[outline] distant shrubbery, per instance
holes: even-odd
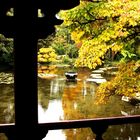
[[[38,52],[38,62],[43,63],[48,63],[55,62],[57,58],[57,56],[54,49],[51,47],[47,48],[40,48]]]
[[[6,64],[13,65],[13,39],[5,38],[1,33],[0,36],[0,63]]]

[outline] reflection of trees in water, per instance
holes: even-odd
[[[140,137],[140,131],[139,133],[140,127],[140,125],[138,124],[125,124],[123,125],[117,125],[109,126],[106,132],[104,133],[103,138],[105,140],[138,140],[138,137]],[[68,140],[93,140],[95,139],[95,135],[91,130],[90,128],[81,128],[79,129],[71,129],[63,130],[63,131],[65,134],[67,138],[65,139]]]
[[[64,112],[64,119],[68,120],[73,119],[78,119],[89,118],[89,116],[93,117],[93,112],[92,114],[91,108],[93,105],[94,92],[95,92],[97,85],[95,83],[87,82],[86,83],[86,78],[88,78],[92,71],[86,68],[80,68],[82,69],[78,69],[78,73],[77,82],[67,82],[65,87],[64,90],[62,100],[62,104]]]
[[[66,86],[65,86],[62,99],[62,103],[64,112],[64,117],[66,120],[73,119],[78,119],[89,118],[89,115],[92,113],[92,117],[93,117],[93,113],[91,112],[91,107],[93,106],[93,102],[94,94],[93,94],[96,87],[96,85],[91,83],[88,83],[85,85],[84,81],[81,80],[76,83],[72,83]]]
[[[1,105],[0,106],[0,123],[13,123],[14,121],[15,116],[14,107],[14,91],[13,84],[0,84],[0,94],[1,92],[0,101]]]
[[[86,68],[78,68],[77,73],[78,71],[78,78],[84,80],[89,77],[92,72],[90,69]]]
[[[65,83],[65,79],[64,74],[69,68],[67,67],[62,67],[58,68],[55,68],[57,72],[55,74],[59,75],[58,76],[58,78],[50,79],[40,79],[39,77],[38,82],[38,101],[44,109],[47,109],[48,108],[49,100],[58,99],[60,99],[61,98],[63,93],[64,87],[65,87],[69,86]],[[81,69],[80,68],[79,76],[83,78],[84,77],[82,72],[81,73]],[[89,70],[84,69],[85,73],[84,74],[85,76]],[[47,68],[45,67],[41,67],[41,69],[45,70]]]
[[[79,119],[93,118],[102,117],[106,117],[119,116],[124,115],[123,112],[129,115],[134,114],[140,114],[140,111],[138,107],[135,107],[130,104],[125,102],[121,100],[121,97],[117,96],[111,96],[108,98],[108,102],[104,104],[95,104],[96,98],[96,94],[94,94],[96,90],[97,85],[96,85],[92,83],[87,83],[85,87],[82,85],[86,84],[82,81],[78,81],[77,83],[70,85],[65,86],[62,98],[62,104],[64,112],[64,119],[68,120]]]
[[[80,128],[76,129],[72,129],[62,130],[64,131],[67,138],[66,140],[94,140],[95,136],[92,132],[90,128]]]
[[[140,113],[139,106],[135,107],[129,104],[122,101],[121,102],[121,97],[115,96],[110,97],[108,104],[96,105],[94,103],[94,95],[88,93],[88,95],[84,96],[83,95],[79,97],[77,94],[79,92],[74,93],[70,93],[76,89],[77,92],[78,90],[76,86],[72,89],[69,89],[69,92],[65,93],[63,99],[64,115],[65,119],[77,119],[86,118],[101,117],[105,117],[122,115],[121,112],[122,110],[127,112],[129,114],[127,115],[134,114],[138,114]],[[136,140],[139,135],[140,125],[138,124],[124,124],[126,125],[110,126],[109,127],[107,131],[104,135],[104,139],[106,140],[110,140],[110,138],[114,139],[123,140],[127,140],[129,139]],[[84,128],[82,129],[72,129],[64,130],[66,137],[67,135],[67,140],[93,140],[95,137],[90,128]],[[76,103],[76,107],[75,105]]]
[[[4,133],[0,133],[0,140],[8,140],[8,139]]]
[[[78,114],[76,109],[78,96],[79,96],[79,91],[82,90],[81,87],[79,88],[76,83],[75,85],[73,84],[70,86],[71,85],[65,86],[62,98],[62,104],[64,112],[64,119],[76,119],[76,115],[78,118]]]
[[[43,109],[47,109],[48,107],[50,96],[50,81],[43,79],[38,79],[38,103],[41,104],[41,105]]]
[[[38,101],[44,109],[47,109],[49,104],[49,100],[58,99],[60,99],[62,97],[64,85],[64,81],[63,79],[55,78],[51,80],[43,79],[39,79],[38,82],[38,100],[40,101]]]
[[[96,117],[105,117],[123,115],[121,111],[128,113],[128,115],[131,114],[139,114],[140,110],[129,104],[122,101],[121,102],[121,97],[116,96],[112,96],[108,99],[108,103],[100,105],[98,105],[94,104],[95,96],[97,95],[93,94],[96,90],[94,83],[84,81],[88,76],[90,73],[88,70],[87,74],[85,69],[85,73],[82,73],[82,69],[78,75],[78,79],[81,79],[81,81],[78,80],[77,83],[65,83],[65,80],[53,79],[52,81],[46,80],[39,80],[39,101],[43,108],[48,108],[49,100],[58,99],[62,98],[62,105],[64,113],[64,118],[65,120],[76,119],[91,118]],[[131,124],[129,125],[113,126],[109,126],[109,127],[106,133],[104,134],[105,140],[110,140],[110,138],[112,138],[122,140],[129,140],[128,136],[130,136],[132,140],[136,138],[139,134],[140,126],[138,125]],[[67,140],[92,140],[96,137],[95,136],[90,129],[91,128],[85,128],[81,129],[73,129],[63,130],[67,136]],[[60,76],[63,76],[63,72],[62,75]]]
[[[57,78],[51,81],[50,91],[50,95],[51,99],[61,99],[63,92],[63,91],[65,84],[65,80],[62,78]]]
[[[106,132],[105,134],[104,132],[104,136],[103,136],[105,140],[110,140],[110,138],[113,138],[115,140],[130,140],[128,139],[133,140],[138,140],[138,137],[140,137],[140,125],[138,124],[125,124],[123,125],[109,126],[109,127]]]
[[[52,74],[56,74],[57,73],[57,69],[55,65],[39,65],[38,68],[38,73],[43,73]]]

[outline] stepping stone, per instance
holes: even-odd
[[[98,84],[102,83],[107,81],[108,80],[101,78],[103,79],[99,79],[89,78],[85,80],[88,82],[94,82]]]
[[[97,70],[92,71],[92,73],[98,73],[99,74],[104,73],[104,71],[99,69]]]

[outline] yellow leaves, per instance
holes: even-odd
[[[113,50],[111,51],[118,52],[123,48],[123,45],[120,44],[118,45],[119,44],[116,44],[112,45],[111,49]]]
[[[77,43],[78,43],[82,41],[82,38],[85,32],[81,30],[77,30],[79,29],[76,30],[72,32],[71,31],[71,36],[72,40],[76,41],[74,42]]]
[[[116,90],[117,95],[118,94],[121,94],[127,96],[133,96],[134,93],[138,92],[138,86],[137,82],[139,78],[139,74],[134,71],[133,69],[135,65],[138,62],[132,61],[126,64],[121,64],[121,66],[119,70],[119,72],[115,79],[114,78],[114,82],[118,84],[118,86]]]
[[[107,51],[109,47],[106,46],[106,44],[97,44],[96,39],[94,40],[94,39],[89,41],[85,41],[79,51],[79,56],[75,63],[75,66],[78,67],[87,67],[91,69],[95,69],[98,65],[102,65],[103,61],[102,58],[104,58],[104,56]]]
[[[54,49],[50,47],[51,48],[40,48],[38,54],[38,62],[44,62],[48,63],[56,61],[57,56]]]
[[[99,36],[93,39],[89,40],[83,41],[82,45],[79,51],[79,57],[76,61],[75,66],[78,67],[87,67],[91,69],[95,69],[98,65],[102,65],[103,61],[108,50],[111,49],[114,53],[120,52],[123,47],[123,43],[115,42],[115,41],[108,45],[107,44],[106,42],[110,41],[119,37],[120,36],[126,36],[127,34],[127,33],[124,29],[124,32],[122,32],[122,27],[117,27],[117,29],[111,28],[113,29],[107,29],[102,32]],[[76,34],[75,35],[77,38]]]
[[[39,51],[40,55],[42,52],[42,54],[50,52],[54,52],[53,48],[49,47],[51,48],[40,48]]]
[[[97,87],[96,92],[96,98],[95,102],[96,100],[95,104],[102,104],[106,103],[106,101],[107,97],[108,97],[113,94],[114,87],[112,86],[112,82],[108,82],[110,81],[106,82],[105,82],[101,84],[99,84],[101,85]]]
[[[102,61],[99,57],[96,61],[98,65],[101,65],[102,63]]]
[[[134,47],[133,46],[133,44],[128,42],[127,40],[131,39],[132,35],[134,35],[135,31],[138,32],[138,28],[133,28],[134,26],[138,26],[139,28],[140,18],[140,1],[138,0],[111,0],[104,2],[96,4],[97,5],[87,2],[81,2],[79,6],[69,11],[65,11],[61,12],[61,16],[63,17],[64,21],[64,25],[65,25],[71,29],[71,36],[72,40],[74,40],[76,44],[80,44],[79,57],[75,62],[75,66],[80,67],[88,67],[91,69],[93,69],[102,64],[104,59],[106,58],[105,56],[108,51],[109,50],[113,51],[114,55],[124,49],[124,43],[126,48],[126,46]]]
[[[135,26],[137,25],[137,21],[133,20],[135,19],[130,18],[129,21],[129,25],[132,26],[130,25]]]
[[[115,78],[114,78],[110,81],[100,84],[96,90],[97,100],[96,104],[103,103],[106,99],[108,97],[114,94],[123,95],[130,97],[132,97],[136,95],[136,93],[140,92],[140,83],[138,85],[138,81],[140,82],[140,77],[139,73],[136,73],[133,69],[138,63],[138,61],[132,61],[128,63],[123,63],[119,65],[119,70]]]

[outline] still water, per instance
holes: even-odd
[[[46,122],[53,122],[65,120],[83,119],[103,117],[118,116],[137,114],[140,114],[140,106],[134,106],[121,100],[121,97],[117,96],[112,96],[109,98],[107,103],[99,105],[95,104],[96,98],[96,88],[100,85],[90,80],[89,81],[92,71],[88,69],[77,69],[78,75],[76,82],[70,82],[66,80],[64,73],[70,70],[66,68],[55,68],[51,71],[44,69],[48,73],[53,74],[57,74],[57,76],[52,78],[51,77],[39,78],[38,81],[39,88],[38,91],[38,99],[39,123]],[[108,130],[104,135],[104,140],[140,140],[140,124],[126,124],[128,125],[109,126]],[[49,131],[47,135],[43,140],[55,140],[59,139],[64,140],[92,140],[96,137],[89,128],[80,129],[57,130]],[[108,80],[112,78],[107,76],[103,78],[107,78]]]
[[[100,85],[88,79],[92,73],[92,71],[88,69],[77,69],[78,75],[76,82],[68,82],[65,77],[64,73],[70,70],[66,67],[58,67],[60,68],[52,67],[42,67],[39,73],[42,72],[49,74],[51,74],[46,77],[38,78],[38,113],[39,123],[45,122],[49,122],[67,120],[82,119],[102,117],[117,116],[129,115],[136,114],[140,114],[140,106],[134,106],[121,100],[121,97],[117,96],[112,96],[109,98],[107,103],[99,105],[95,104],[96,96],[96,88]],[[0,92],[1,96],[0,97],[0,123],[10,123],[14,122],[14,109],[13,84],[0,84]],[[140,124],[128,124],[126,125],[109,126],[109,127],[103,137],[106,140],[140,140]],[[57,139],[64,140],[94,140],[95,136],[89,128],[83,128],[81,129],[54,130],[48,132],[47,136],[42,140],[59,140]],[[110,79],[112,77],[105,77],[106,79]],[[0,136],[0,140],[2,140],[1,134]]]

